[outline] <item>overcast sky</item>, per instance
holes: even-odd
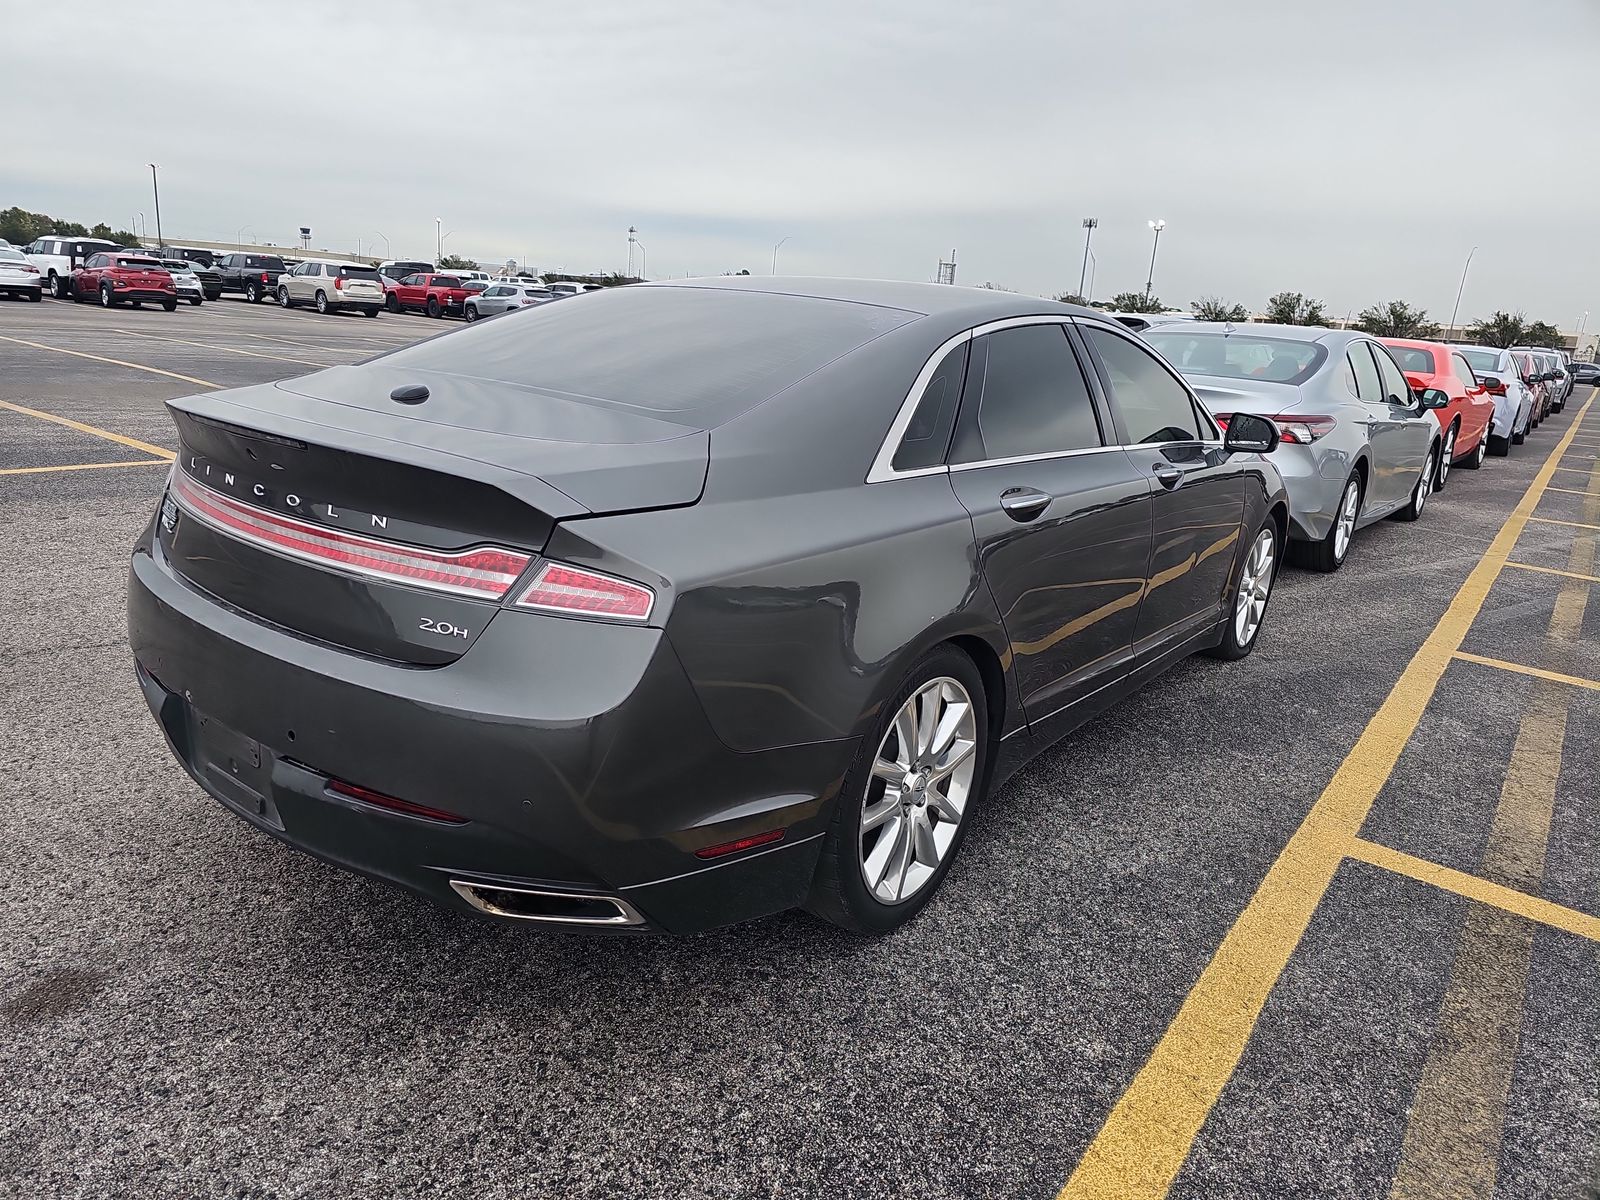
[[[1095,296],[1144,287],[1151,247],[1148,219],[1164,218],[1154,290],[1171,305],[1211,293],[1257,308],[1278,289],[1322,297],[1332,313],[1402,297],[1447,320],[1466,255],[1477,246],[1462,306],[1463,319],[1507,306],[1571,329],[1585,308],[1600,310],[1600,232],[1591,221],[1600,187],[1595,127],[1600,7],[1594,0],[1095,1],[849,0],[525,0],[221,3],[211,0],[91,0],[55,9],[51,37],[23,39],[4,57],[7,134],[0,155],[0,203],[123,228],[141,211],[154,232],[148,161],[158,162],[167,238],[295,242],[298,225],[311,225],[316,246],[432,257],[438,215],[451,253],[574,271],[623,269],[629,224],[637,225],[651,276],[770,270],[777,240],[781,272],[932,279],[939,258],[957,249],[960,283],[995,282],[1030,294],[1077,290],[1083,249],[1081,217],[1097,215]]]

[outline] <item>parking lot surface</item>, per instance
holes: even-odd
[[[0,1194],[23,1196],[1117,1196],[1580,1197],[1594,1194],[1600,1129],[1600,653],[1599,649],[1600,417],[1586,388],[1508,458],[1454,474],[1417,524],[1382,523],[1358,535],[1347,566],[1332,577],[1285,571],[1254,655],[1237,666],[1193,659],[1046,753],[990,799],[937,900],[893,937],[862,941],[799,913],[689,939],[592,939],[490,923],[326,866],[256,833],[202,794],[169,755],[135,685],[122,617],[128,550],[156,504],[175,443],[163,400],[355,361],[441,330],[423,317],[319,317],[224,301],[177,313],[0,303],[0,881]]]

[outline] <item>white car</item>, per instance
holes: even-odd
[[[1496,407],[1490,430],[1489,454],[1505,457],[1511,445],[1523,443],[1533,421],[1534,394],[1523,382],[1510,350],[1500,348],[1471,345],[1452,346],[1462,355],[1478,380],[1486,385]]]
[[[0,296],[18,296],[35,302],[42,301],[43,289],[42,278],[39,268],[29,261],[25,255],[8,244],[0,249]]]
[[[189,261],[178,259],[162,259],[162,265],[173,278],[178,300],[186,300],[193,306],[199,306],[204,301],[204,290],[202,282]]]
[[[51,235],[38,239],[23,249],[30,262],[39,269],[45,287],[53,298],[65,299],[70,297],[70,282],[73,269],[80,266],[93,254],[121,249],[116,243],[100,239]]]
[[[288,310],[299,304],[312,304],[320,314],[335,313],[344,309],[359,309],[369,317],[376,317],[384,306],[385,292],[378,270],[364,263],[331,260],[306,260],[279,276],[277,297],[281,306]]]

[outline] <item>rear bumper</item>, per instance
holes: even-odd
[[[1303,541],[1318,541],[1326,537],[1332,526],[1343,490],[1353,465],[1350,455],[1338,450],[1325,448],[1319,443],[1308,446],[1282,444],[1269,457],[1283,479],[1289,502],[1290,538]]]
[[[120,301],[161,302],[177,300],[178,296],[177,292],[150,288],[125,288],[113,287],[112,292],[113,298]]]
[[[715,735],[661,631],[509,612],[498,613],[466,655],[446,667],[419,669],[365,659],[268,627],[201,594],[173,574],[147,536],[133,556],[129,585],[129,631],[142,689],[175,755],[208,793],[253,825],[324,860],[404,886],[450,907],[473,910],[452,880],[622,898],[644,922],[615,929],[690,933],[794,907],[806,897],[834,795],[854,750],[853,742],[828,742],[747,754],[731,752]],[[395,813],[327,791],[332,777],[468,818],[455,825]],[[712,863],[696,858],[694,850],[778,827],[788,830],[777,846]],[[254,742],[259,762],[218,751],[218,729]]]

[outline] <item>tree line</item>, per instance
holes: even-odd
[[[1489,317],[1473,321],[1464,332],[1471,343],[1500,347],[1519,345],[1562,348],[1565,343],[1556,325],[1540,320],[1529,320],[1525,313],[1497,310]],[[1434,340],[1444,332],[1440,324],[1430,319],[1427,312],[1400,299],[1366,307],[1350,321],[1350,327],[1378,336]],[[1327,326],[1331,324],[1323,302],[1298,292],[1284,291],[1269,297],[1262,313],[1267,323],[1308,326]],[[1228,302],[1220,296],[1206,295],[1188,305],[1195,320],[1244,323],[1252,316],[1244,304]],[[1168,310],[1160,298],[1137,292],[1124,292],[1094,306],[1120,312],[1159,313]],[[1086,299],[1073,293],[1063,293],[1056,298],[1066,303],[1089,304]]]
[[[17,246],[24,246],[48,234],[58,234],[68,237],[96,238],[124,245],[138,245],[140,239],[131,231],[114,229],[104,222],[90,226],[58,219],[48,214],[26,211],[17,206],[0,211],[0,238]]]

